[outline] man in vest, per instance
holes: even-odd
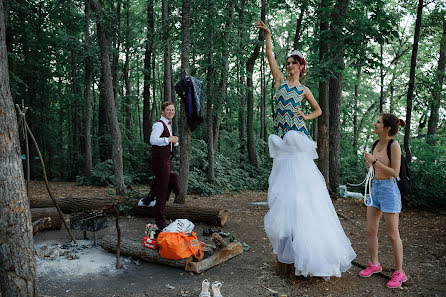
[[[153,124],[150,140],[152,147],[152,157],[151,166],[155,176],[155,181],[150,185],[151,189],[150,194],[139,201],[138,206],[155,207],[155,218],[156,224],[160,231],[166,226],[165,209],[166,204],[172,191],[176,194],[179,194],[178,177],[175,173],[171,173],[171,159],[173,155],[172,150],[173,146],[178,144],[178,137],[172,135],[172,119],[175,115],[175,107],[173,102],[167,101],[162,104],[161,111],[162,115],[160,120]]]

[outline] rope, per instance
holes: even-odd
[[[364,196],[364,204],[367,206],[371,206],[373,203],[373,201],[371,193],[372,181],[374,178],[374,170],[373,166],[370,166],[369,170],[364,180],[360,183],[359,184],[355,184],[347,183],[347,185],[354,186],[359,186],[365,183]],[[367,195],[369,195],[370,199],[370,203],[367,203]]]

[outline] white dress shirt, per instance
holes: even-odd
[[[161,146],[165,146],[169,144],[168,137],[161,137],[162,132],[163,133],[164,129],[164,125],[158,121],[154,123],[152,127],[152,131],[150,137],[150,144],[152,145]],[[162,116],[160,120],[166,125],[169,131],[170,136],[172,136],[172,128],[171,123],[169,126],[169,120]]]

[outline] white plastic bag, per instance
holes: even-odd
[[[175,221],[170,224],[161,231],[166,232],[177,232],[190,233],[193,229],[195,226],[192,222],[186,219],[176,219]]]

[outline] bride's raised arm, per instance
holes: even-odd
[[[260,20],[254,24],[256,28],[257,28],[265,32],[265,40],[266,54],[269,64],[270,70],[273,76],[273,78],[275,82],[275,89],[277,92],[277,90],[284,78],[284,76],[280,70],[274,57],[274,54],[272,50],[272,41],[271,32],[265,23],[264,23]]]

